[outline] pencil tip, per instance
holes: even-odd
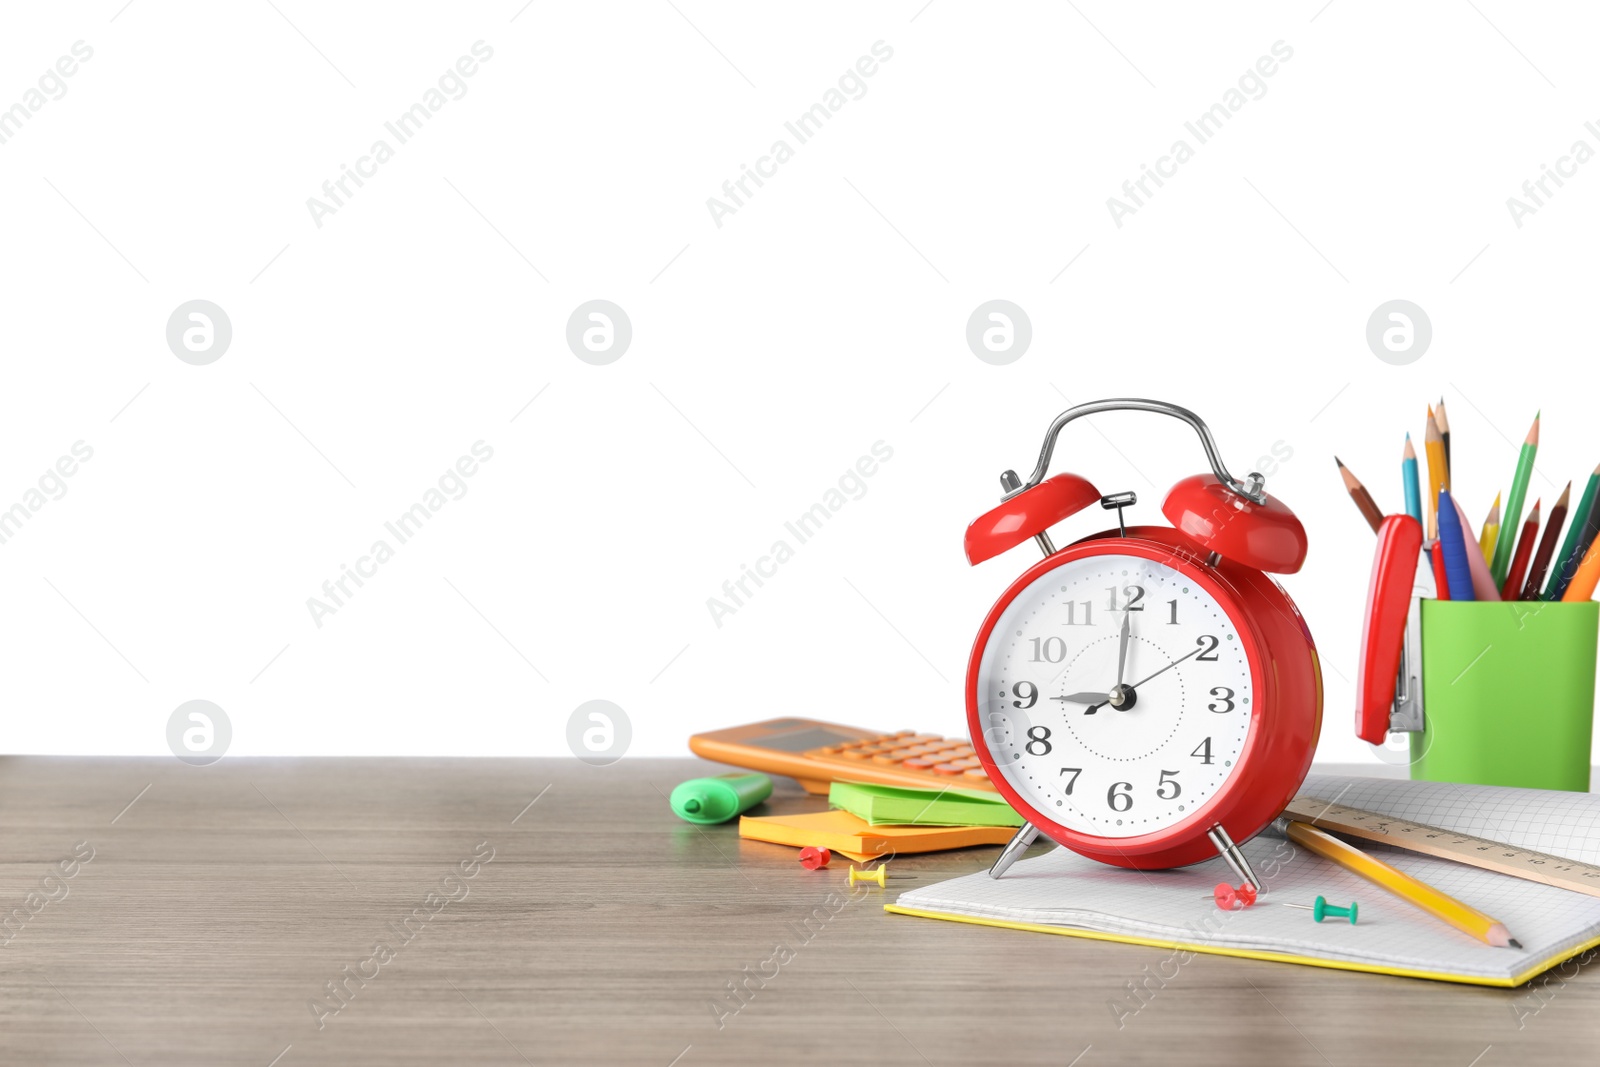
[[[1520,950],[1523,946],[1517,939],[1510,939],[1508,942],[1508,946]]]
[[[1336,464],[1340,469],[1344,469],[1344,465],[1336,454],[1334,457]]]

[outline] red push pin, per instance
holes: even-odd
[[[831,860],[831,853],[829,849],[809,846],[802,849],[799,855],[799,861],[807,870],[814,870],[827,867]]]
[[[1219,883],[1214,890],[1213,897],[1218,907],[1223,910],[1238,910],[1253,905],[1257,899],[1257,889],[1247,882],[1237,887],[1233,887],[1226,883]]]

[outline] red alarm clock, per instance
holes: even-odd
[[[1006,470],[1003,503],[974,521],[965,534],[966,557],[975,565],[1033,538],[1046,555],[1015,580],[987,614],[974,642],[965,685],[972,746],[994,785],[1027,822],[989,872],[997,878],[1039,833],[1083,855],[1117,866],[1150,869],[1187,865],[1221,853],[1244,883],[1261,885],[1238,847],[1279,815],[1305,778],[1319,737],[1322,696],[1320,668],[1310,632],[1295,605],[1270,574],[1297,572],[1308,550],[1303,526],[1286,506],[1265,493],[1259,472],[1240,482],[1228,474],[1206,424],[1186,409],[1149,399],[1113,399],[1078,405],[1054,419],[1029,482]],[[1104,496],[1083,477],[1066,473],[1045,477],[1056,441],[1064,426],[1082,416],[1116,410],[1155,412],[1182,419],[1198,432],[1212,470],[1179,481],[1161,506],[1172,526],[1125,526],[1122,509],[1137,502],[1132,492]],[[1095,503],[1118,512],[1118,526],[1057,549],[1047,529]]]

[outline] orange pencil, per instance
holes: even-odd
[[[1443,449],[1441,436],[1431,405],[1428,411],[1428,422],[1424,437],[1428,471],[1428,540],[1436,540],[1438,536],[1437,509],[1440,489],[1451,489],[1449,475]]]
[[[1590,599],[1600,581],[1600,537],[1597,537],[1592,543],[1561,598],[1562,602],[1582,602]]]
[[[1335,456],[1335,460],[1347,490],[1375,534],[1382,525],[1383,517],[1381,510],[1377,507],[1369,492],[1355,475]]]
[[[1537,538],[1542,500],[1536,499],[1535,505],[1523,525],[1506,578],[1501,591],[1501,600],[1513,600],[1517,598],[1532,555],[1535,542]]]

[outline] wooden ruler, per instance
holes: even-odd
[[[1296,797],[1284,811],[1284,817],[1329,830],[1415,852],[1593,896],[1600,897],[1600,867],[1352,807],[1345,806],[1310,797]]]

